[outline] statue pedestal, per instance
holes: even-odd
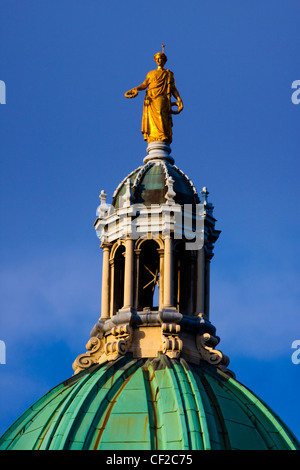
[[[171,150],[171,148],[169,144],[165,142],[159,141],[149,142],[147,149],[148,156],[144,157],[143,163],[145,164],[151,161],[160,160],[164,160],[172,164],[173,166],[174,162],[174,158],[170,156]]]

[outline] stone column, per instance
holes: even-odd
[[[133,285],[134,263],[134,240],[128,237],[125,242],[125,264],[124,287],[124,302],[123,309],[129,309],[133,308]]]
[[[135,294],[134,305],[136,312],[140,307],[140,261],[140,257],[141,249],[136,249],[134,250],[136,259],[135,270],[136,268],[135,275],[136,284],[135,289]]]
[[[159,256],[159,310],[161,310],[163,306],[164,302],[164,274],[163,276],[164,270],[164,249],[158,248],[160,249],[157,249]]]
[[[197,275],[196,298],[196,313],[199,314],[204,314],[205,312],[205,285],[206,281],[205,277],[205,250],[203,246],[201,249],[197,251]]]
[[[114,296],[114,285],[115,281],[114,276],[114,258],[110,259],[110,278],[111,282],[110,283],[110,316],[111,318],[114,314],[115,305]]]
[[[164,280],[163,278],[164,286],[164,307],[168,308],[173,306],[174,289],[173,282],[173,239],[169,236],[164,239],[165,244],[164,253]]]
[[[110,289],[110,265],[109,263],[111,243],[101,243],[101,247],[103,250],[103,256],[102,279],[102,287],[101,310],[101,319],[105,320],[110,317],[109,307]]]

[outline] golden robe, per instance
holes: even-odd
[[[144,140],[148,140],[148,143],[154,141],[164,141],[168,143],[172,143],[172,128],[173,124],[171,110],[171,91],[175,83],[173,74],[171,71],[164,69],[151,70],[147,75],[145,82],[148,82],[148,85],[144,101],[142,123],[142,133],[144,136]]]

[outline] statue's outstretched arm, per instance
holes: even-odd
[[[140,85],[126,92],[125,95],[126,98],[132,98],[138,95],[138,91],[140,91],[144,90],[148,87],[149,83],[149,79],[147,77],[144,82]]]
[[[145,90],[148,86],[149,84],[149,80],[147,77],[144,82],[140,85],[137,87],[135,88],[139,91]]]

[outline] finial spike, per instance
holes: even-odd
[[[166,45],[163,43],[162,44],[162,51],[164,54],[164,49]]]

